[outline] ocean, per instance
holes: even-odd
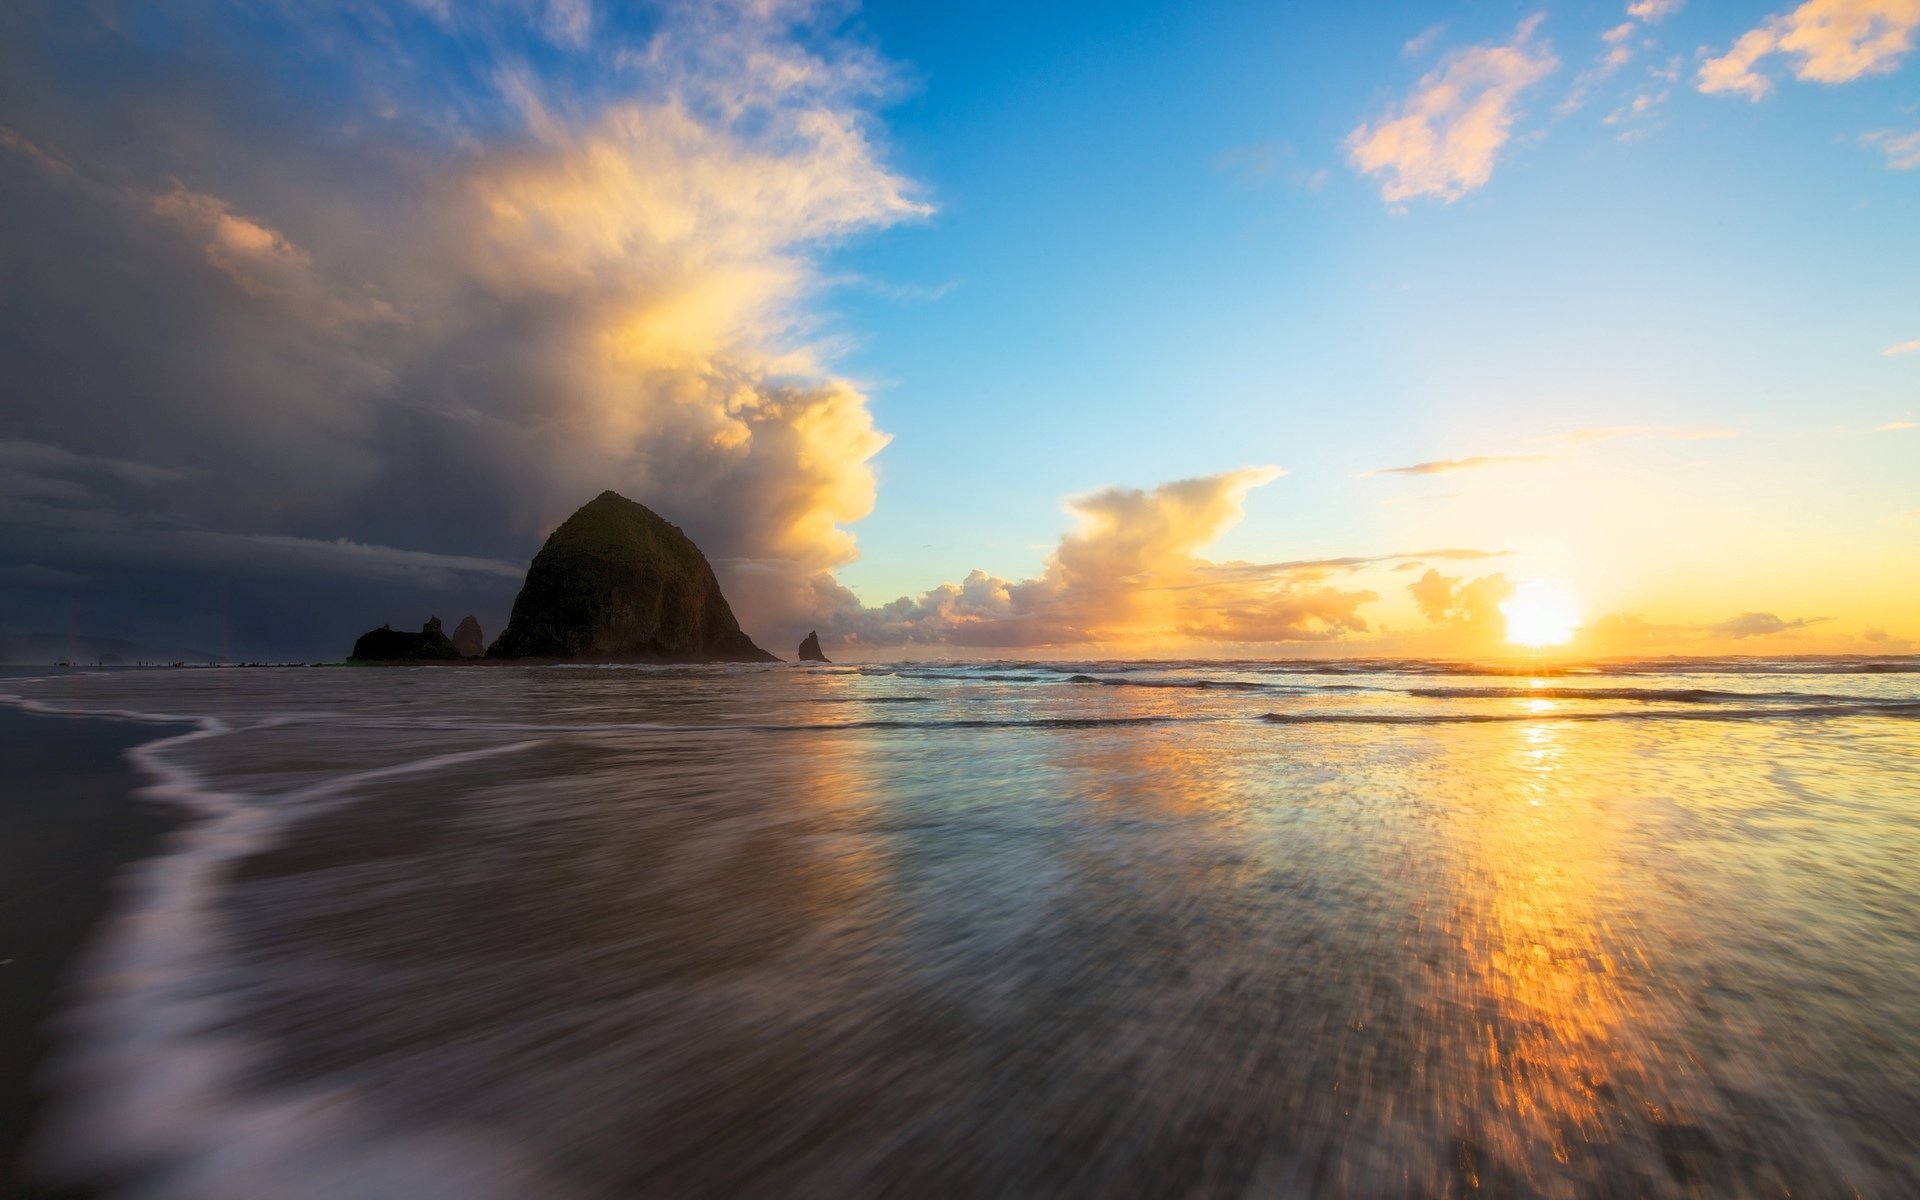
[[[151,722],[153,740],[132,752],[151,789],[191,817],[128,881],[66,1016],[39,1160],[54,1178],[133,1197],[1277,1196],[1914,1196],[1920,1180],[1920,659],[1651,660],[1544,671],[1425,662],[948,663],[764,668],[435,667],[122,671],[3,681],[17,705]]]

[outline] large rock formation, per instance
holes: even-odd
[[[552,533],[534,559],[504,631],[487,651],[488,657],[651,662],[778,662],[741,631],[701,550],[682,531],[643,506],[608,490],[577,511]]]
[[[389,625],[366,633],[356,641],[350,661],[369,662],[394,661],[429,661],[458,659],[462,654],[445,635],[438,616],[429,619],[418,634],[395,631]]]
[[[798,660],[805,662],[813,662],[826,663],[830,661],[823,653],[816,631],[810,631],[798,648]]]
[[[461,620],[451,637],[452,643],[463,657],[480,657],[486,652],[482,628],[475,616],[469,615]]]

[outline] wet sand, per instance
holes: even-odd
[[[45,1199],[78,1194],[34,1187],[24,1178],[22,1153],[38,1112],[40,1076],[50,1047],[51,1020],[62,1004],[73,969],[114,898],[114,882],[123,867],[152,853],[163,835],[179,821],[164,808],[133,797],[140,782],[122,752],[159,736],[160,727],[104,720],[44,717],[0,707],[0,849],[0,1197]]]
[[[195,729],[139,756],[200,818],[139,874],[141,919],[110,922],[125,969],[88,988],[89,1056],[60,1103],[61,1179],[197,1200],[306,1196],[594,1197],[1224,1195],[1673,1199],[1920,1196],[1920,913],[1920,662],[1689,661],[1533,685],[1448,664],[974,664],[774,670],[214,671],[88,673],[18,690],[65,706],[178,715]]]

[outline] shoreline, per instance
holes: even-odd
[[[126,753],[167,734],[152,724],[99,717],[46,715],[0,705],[0,752],[11,785],[0,798],[0,1105],[0,1198],[26,1200],[81,1195],[67,1189],[36,1187],[26,1177],[26,1155],[45,1103],[41,1076],[58,1041],[57,1017],[73,999],[74,974],[119,901],[125,868],[157,854],[165,837],[185,823],[182,815],[138,795],[146,783]]]

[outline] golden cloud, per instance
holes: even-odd
[[[1457,642],[1472,647],[1492,646],[1503,642],[1506,631],[1506,621],[1499,604],[1515,595],[1515,585],[1501,572],[1469,580],[1443,574],[1431,568],[1406,588],[1422,613],[1433,624],[1447,626]]]
[[[820,580],[821,600],[836,609],[822,624],[845,645],[939,644],[972,647],[1052,647],[1099,644],[1145,649],[1203,642],[1213,644],[1320,641],[1368,628],[1358,608],[1378,597],[1371,591],[1335,588],[1321,583],[1326,564],[1213,563],[1197,553],[1243,519],[1245,495],[1282,474],[1276,467],[1258,467],[1163,484],[1151,489],[1108,488],[1068,501],[1079,526],[1062,537],[1039,578],[1015,582],[975,570],[964,579],[876,608],[864,608],[829,580]]]
[[[1764,24],[1743,34],[1725,54],[1706,60],[1697,78],[1701,92],[1739,94],[1758,101],[1772,89],[1772,81],[1755,69],[1764,59],[1777,54],[1795,57],[1794,75],[1802,81],[1838,84],[1892,71],[1913,47],[1916,28],[1920,28],[1920,0],[1810,0],[1789,13],[1769,18]]]
[[[1628,15],[1648,23],[1655,23],[1680,10],[1684,4],[1684,0],[1635,0],[1627,6]]]
[[[1499,151],[1510,139],[1520,93],[1555,71],[1559,62],[1545,45],[1531,41],[1541,17],[1537,15],[1524,21],[1509,44],[1471,47],[1450,55],[1441,69],[1422,78],[1412,96],[1374,123],[1360,125],[1345,140],[1351,161],[1362,173],[1384,175],[1381,197],[1390,203],[1431,195],[1450,202],[1488,183]]]

